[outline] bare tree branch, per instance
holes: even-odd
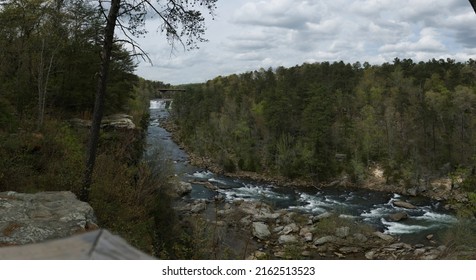
[[[475,12],[476,14],[476,0],[469,0],[470,3],[473,8],[473,9]]]
[[[172,26],[168,20],[163,16],[162,12],[158,11],[154,5],[148,0],[144,0],[149,6],[163,21],[166,26],[166,30],[167,34],[168,37],[171,33],[173,38],[172,42],[176,40],[180,42],[185,50],[186,48],[186,46],[178,34],[177,31],[174,26]],[[172,43],[172,49],[173,47],[174,49],[173,45]]]

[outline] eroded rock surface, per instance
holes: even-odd
[[[96,220],[92,207],[87,203],[79,201],[73,193],[65,191],[59,192],[41,192],[34,194],[10,192],[0,192],[0,246],[19,245],[38,242],[53,239],[67,237],[80,232],[97,229]]]

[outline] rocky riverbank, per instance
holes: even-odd
[[[188,201],[181,200],[177,205],[176,209],[182,217],[187,217],[192,220],[204,220],[209,227],[213,228],[218,244],[214,250],[235,252],[234,257],[252,259],[360,259],[379,260],[420,259],[424,260],[466,258],[476,258],[476,252],[474,248],[461,248],[457,253],[431,234],[427,236],[425,242],[414,244],[402,242],[398,236],[392,236],[347,218],[340,217],[335,213],[327,212],[316,216],[281,210],[276,211],[269,205],[262,202],[246,201],[237,201],[230,203],[215,200],[211,201],[202,200]]]
[[[161,124],[167,131],[171,133],[173,139],[180,147],[186,151],[189,156],[190,164],[209,170],[215,173],[237,178],[248,179],[275,184],[275,185],[302,188],[359,188],[386,192],[412,196],[421,196],[448,203],[446,208],[451,209],[455,208],[455,204],[461,203],[463,204],[468,203],[468,197],[466,193],[459,188],[455,188],[452,182],[449,178],[436,178],[423,181],[412,187],[406,186],[403,182],[395,184],[389,184],[383,175],[383,171],[378,164],[366,171],[368,175],[366,179],[357,183],[350,180],[349,176],[344,175],[339,178],[326,182],[322,182],[318,184],[310,180],[300,179],[291,179],[266,173],[261,173],[245,171],[227,172],[210,158],[197,155],[182,142],[177,135],[178,127],[169,119],[162,119]]]

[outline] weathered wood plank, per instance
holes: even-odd
[[[62,239],[26,245],[6,247],[0,248],[0,259],[17,260],[79,260],[118,259],[141,260],[154,258],[142,252],[128,244],[125,240],[118,236],[112,234],[106,230],[102,229],[85,233]]]

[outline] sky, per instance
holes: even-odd
[[[342,61],[346,63],[365,62],[376,65],[392,61],[397,57],[402,59],[409,58],[415,61],[427,61],[431,59],[451,58],[461,62],[476,58],[476,15],[468,0],[312,0],[306,1],[289,0],[218,0],[214,19],[207,18],[205,37],[209,42],[200,43],[198,50],[186,51],[179,45],[174,49],[168,44],[164,34],[160,32],[160,20],[156,18],[148,19],[145,26],[149,31],[144,37],[136,39],[142,49],[148,53],[152,63],[140,61],[135,74],[150,80],[162,81],[174,85],[205,82],[218,76],[224,76],[272,67],[274,69],[280,66],[289,67],[305,63]]]

